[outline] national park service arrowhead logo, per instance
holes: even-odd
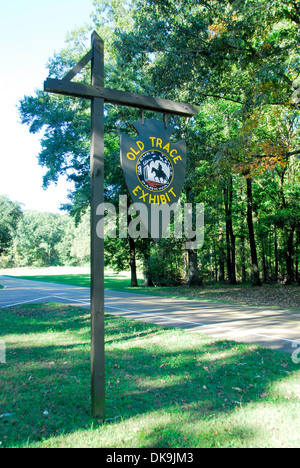
[[[165,127],[165,123],[161,121],[146,119],[144,125],[140,121],[132,123],[138,133],[136,141],[126,135],[121,135],[121,163],[126,183],[134,204],[138,207],[143,203],[147,208],[147,217],[144,210],[140,214],[142,220],[148,231],[151,232],[151,209],[153,205],[160,206],[166,205],[173,206],[178,203],[185,179],[186,169],[186,145],[184,141],[175,143],[170,141],[170,138],[175,129],[171,126]]]

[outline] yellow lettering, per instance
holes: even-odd
[[[176,156],[178,157],[175,157],[173,161],[174,161],[175,164],[177,164],[177,160],[182,160],[182,157],[180,156]]]
[[[136,151],[131,147],[130,150],[136,155],[137,155],[141,152],[139,150],[138,152]]]
[[[144,202],[146,202],[146,198],[148,195],[148,193],[145,193],[143,189],[142,191],[143,193],[141,197],[139,197],[139,199],[143,199]]]
[[[168,193],[172,193],[175,198],[176,198],[176,196],[173,190],[173,188],[171,188],[168,192]]]
[[[130,160],[135,160],[136,159],[136,155],[134,153],[128,152],[127,154],[127,158]]]
[[[165,195],[160,195],[160,203],[162,204],[166,204],[167,202]]]
[[[155,205],[156,201],[156,195],[153,196],[153,198],[150,194],[149,196],[149,202],[150,204],[154,203]]]
[[[156,146],[162,148],[162,141],[159,137],[158,139],[157,137]]]
[[[165,193],[166,196],[168,201],[170,202],[170,198],[168,194],[169,193]]]
[[[152,141],[152,145],[154,148],[154,140],[156,140],[156,137],[149,137]]]
[[[172,157],[176,156],[174,155],[178,153],[176,149],[175,149],[171,151],[170,154],[171,158]],[[173,154],[174,152],[175,154]]]
[[[140,150],[143,151],[144,150],[144,146],[143,142],[139,141],[136,142],[136,143]]]
[[[133,191],[133,193],[136,197],[137,195],[138,190],[142,190],[140,186],[137,186]]]
[[[167,151],[169,154],[170,150],[170,143],[169,143],[162,148]]]

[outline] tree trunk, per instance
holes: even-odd
[[[249,174],[246,178],[247,186],[247,219],[249,234],[250,248],[251,252],[252,266],[252,282],[253,286],[262,286],[259,273],[258,262],[257,252],[254,232],[253,219],[253,209],[252,186],[252,180]]]
[[[286,282],[285,284],[289,285],[293,283],[294,278],[293,263],[293,257],[294,251],[293,242],[294,238],[295,226],[291,226],[289,230],[287,244],[286,259],[286,263],[287,275]]]
[[[202,282],[199,276],[197,250],[191,249],[192,250],[188,250],[188,284],[190,287],[195,286],[199,286],[203,283]]]
[[[296,260],[296,280],[298,285],[300,286],[300,280],[299,267],[299,263],[300,251],[299,247],[300,243],[300,230],[299,226],[297,230],[296,247]]]
[[[218,249],[219,269],[219,273],[218,278],[220,282],[224,282],[225,280],[225,251],[223,241],[223,228],[221,228],[219,232],[218,245]]]
[[[202,282],[199,277],[198,260],[197,250],[193,249],[189,249],[188,252],[188,286],[190,287],[194,286],[198,286],[202,284]],[[187,186],[186,191],[186,198],[188,203],[193,203],[193,197],[191,194],[191,188]],[[194,223],[193,221],[193,226],[195,229]]]
[[[279,267],[278,250],[277,232],[276,226],[274,226],[274,248],[275,266],[275,282],[278,282],[279,276]]]
[[[129,238],[129,242],[130,258],[131,278],[131,287],[138,287],[137,275],[136,262],[136,254],[135,241],[130,235]],[[129,226],[132,220],[132,219],[131,215],[128,215],[128,220],[127,218],[128,226]]]
[[[138,287],[137,273],[136,264],[136,257],[135,242],[133,238],[129,237],[130,255],[131,278],[131,287]]]
[[[267,283],[268,281],[268,270],[266,257],[265,248],[265,243],[263,239],[261,243],[262,247],[262,257],[263,269],[263,273],[264,283]]]
[[[151,240],[149,239],[147,240],[146,241],[146,246],[144,252],[144,260],[145,280],[145,286],[150,287],[154,287],[154,283],[153,283],[151,271],[149,263],[150,257],[150,252],[151,254],[150,248],[150,244]]]
[[[226,232],[227,254],[227,261],[228,279],[230,284],[237,284],[236,277],[236,264],[235,241],[235,236],[233,230],[232,215],[233,193],[233,186],[232,179],[230,176],[228,186],[224,188],[224,200],[226,223]]]
[[[225,256],[224,252],[220,249],[219,250],[219,280],[220,282],[224,282],[225,280]]]
[[[242,283],[245,283],[246,281],[246,267],[245,260],[246,262],[245,251],[245,237],[243,233],[241,236],[241,261],[242,279]]]

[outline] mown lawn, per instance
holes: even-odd
[[[26,275],[18,276],[19,278],[24,279],[56,283],[67,284],[84,287],[90,287],[90,274],[81,274],[77,273],[75,274],[65,274],[49,275],[45,274],[39,275],[32,275],[28,276]],[[127,272],[118,274],[109,272],[106,272],[105,279],[105,288],[109,289],[135,291],[136,288],[130,288],[130,277]]]
[[[290,355],[224,340],[217,340],[195,333],[188,333],[179,329],[165,329],[157,326],[113,316],[106,315],[106,391],[107,411],[105,421],[93,420],[90,415],[90,316],[84,309],[54,304],[22,306],[0,310],[0,339],[6,343],[7,364],[0,364],[0,446],[4,448],[17,447],[113,447],[188,448],[199,447],[300,447],[300,366],[293,363]]]

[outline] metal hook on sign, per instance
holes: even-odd
[[[163,115],[164,117],[164,121],[165,127],[167,130],[168,126],[168,117],[166,113],[164,113]]]
[[[141,118],[142,124],[144,127],[145,122],[144,111],[144,109],[141,109]]]

